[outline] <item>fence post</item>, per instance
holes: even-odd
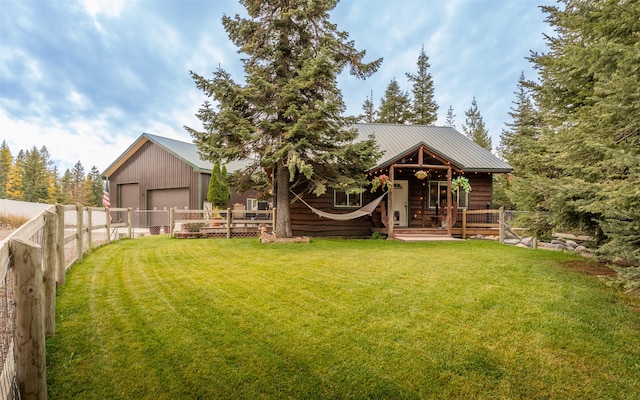
[[[504,218],[504,207],[500,207],[499,210],[499,241],[501,244],[504,243],[505,234],[504,223],[505,223]]]
[[[45,335],[51,336],[55,334],[55,320],[56,298],[56,276],[58,258],[57,255],[57,241],[56,237],[57,231],[57,216],[53,211],[45,210],[45,233],[43,262],[44,266],[44,285],[45,307]]]
[[[60,204],[56,204],[56,213],[58,214],[57,239],[56,243],[58,262],[57,261],[56,279],[57,285],[61,286],[65,284],[65,273],[66,269],[65,254],[65,228],[64,215],[65,213],[64,206]]]
[[[78,203],[76,205],[76,245],[77,253],[76,258],[78,262],[83,260],[83,245],[84,239],[83,224],[83,208],[82,204]]]
[[[175,211],[175,207],[171,207],[169,211],[169,236],[170,238],[174,237],[174,232],[175,214],[174,216]]]
[[[276,210],[275,206],[272,210],[272,232],[275,232],[276,228]]]
[[[227,234],[226,232],[227,238],[228,239],[232,238],[231,237],[231,209],[229,206],[227,209],[226,222]]]
[[[14,271],[14,293],[16,305],[16,322],[15,339],[17,380],[22,399],[46,399],[47,394],[46,379],[46,364],[43,293],[43,277],[41,267],[42,260],[40,251],[41,247],[35,243],[20,239],[13,239],[10,243],[10,250],[12,255]]]
[[[92,242],[92,212],[91,207],[86,207],[87,213],[87,224],[86,222],[87,230],[87,241],[88,247],[87,251],[91,251],[92,247],[93,247]]]
[[[466,239],[466,233],[467,215],[467,210],[465,207],[462,211],[462,239]]]
[[[107,206],[107,208],[105,208],[106,216],[105,214],[106,223],[106,227],[107,243],[110,244],[111,242],[111,221],[110,210]]]
[[[129,238],[133,238],[132,231],[133,211],[133,210],[130,206],[127,210],[127,218],[128,236]]]

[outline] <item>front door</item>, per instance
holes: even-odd
[[[393,218],[394,226],[399,227],[407,227],[408,225],[409,208],[408,201],[408,180],[395,180],[393,184],[392,196]]]

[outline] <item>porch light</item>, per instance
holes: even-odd
[[[428,178],[429,173],[423,170],[419,170],[414,174],[419,180],[424,180],[427,176]]]

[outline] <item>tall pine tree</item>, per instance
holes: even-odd
[[[452,105],[450,105],[447,111],[445,123],[445,126],[450,127],[455,129],[456,128],[455,121],[455,116],[454,111]]]
[[[359,117],[360,122],[371,123],[375,122],[377,118],[377,111],[374,104],[373,99],[373,91],[370,96],[366,98],[362,105],[363,110],[363,114]]]
[[[394,77],[388,85],[380,104],[377,122],[393,124],[404,124],[410,121],[411,117],[411,102],[408,93],[401,90],[400,86]]]
[[[364,63],[365,52],[357,50],[346,32],[339,31],[329,19],[329,13],[337,4],[337,0],[283,0],[267,1],[241,0],[249,18],[223,16],[222,23],[231,40],[245,56],[242,60],[246,76],[244,85],[237,83],[220,67],[209,80],[191,71],[197,87],[216,102],[215,108],[207,100],[197,114],[205,130],[200,131],[187,127],[201,153],[213,161],[254,160],[234,178],[239,188],[255,187],[266,189],[271,185],[277,208],[276,234],[281,237],[292,237],[289,207],[289,191],[294,187],[321,195],[329,188],[341,188],[351,191],[364,190],[366,179],[362,172],[372,165],[378,154],[374,139],[353,143],[357,132],[346,129],[354,120],[343,116],[345,108],[336,78],[347,66],[356,77],[366,78],[377,70],[382,60]],[[272,185],[265,183],[264,177],[273,178]]]
[[[464,132],[471,140],[490,151],[492,150],[492,146],[491,139],[486,128],[482,117],[479,111],[475,97],[472,99],[471,107],[465,113],[466,118],[463,127]]]
[[[549,51],[543,54],[533,53],[530,58],[539,72],[540,84],[535,87],[535,96],[546,125],[540,140],[551,155],[547,161],[547,168],[559,170],[555,176],[544,175],[538,177],[544,191],[541,195],[549,211],[548,223],[556,229],[577,229],[590,231],[603,241],[603,253],[640,262],[640,71],[640,53],[638,49],[640,26],[640,2],[597,0],[592,1],[560,0],[560,6],[543,6],[548,21],[555,31],[557,36],[547,38]]]
[[[434,85],[431,74],[429,72],[430,65],[428,56],[426,54],[423,46],[419,55],[417,63],[417,74],[406,73],[407,78],[413,84],[412,89],[413,99],[410,120],[408,121],[414,124],[425,125],[432,125],[437,119],[437,114],[438,106],[434,98]]]

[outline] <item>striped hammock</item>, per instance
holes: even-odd
[[[334,220],[342,221],[355,219],[363,216],[370,215],[376,208],[380,202],[385,196],[387,192],[383,193],[381,196],[359,209],[348,213],[340,214],[336,214],[323,211],[313,207],[306,202],[299,196],[295,193],[292,192],[296,197],[316,214],[322,217]]]

